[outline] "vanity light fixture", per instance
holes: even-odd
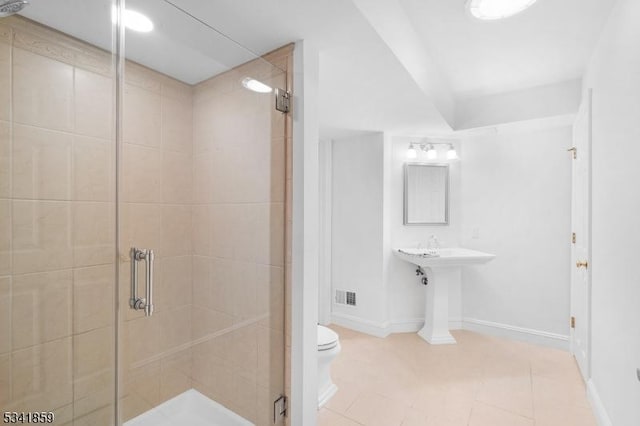
[[[429,160],[435,160],[439,157],[438,150],[435,148],[440,145],[448,147],[445,156],[447,160],[455,160],[459,159],[458,155],[452,143],[446,142],[433,142],[426,144],[411,142],[409,145],[407,152],[407,159],[414,160],[418,158],[418,149],[426,154],[426,158]]]
[[[410,143],[407,152],[407,158],[410,159],[416,159],[417,157],[417,151],[415,148],[413,143]]]
[[[273,89],[269,86],[257,80],[250,77],[247,77],[242,80],[242,85],[246,88],[255,92],[262,93],[270,93]]]
[[[469,13],[474,17],[480,20],[498,20],[507,18],[519,14],[533,5],[538,0],[468,0],[466,6]]]

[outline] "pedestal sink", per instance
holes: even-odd
[[[429,255],[425,249],[405,248],[401,249],[394,249],[394,254],[401,259],[422,268],[428,268],[431,272],[428,276],[428,284],[426,288],[425,326],[417,333],[430,344],[455,344],[456,341],[449,331],[449,320],[448,316],[449,306],[449,280],[453,273],[460,274],[460,268],[466,265],[481,264],[488,262],[493,259],[496,255],[463,248],[441,248],[437,256]]]

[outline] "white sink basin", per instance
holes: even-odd
[[[455,247],[457,248],[440,248],[438,256],[429,256],[425,249],[405,248],[399,249],[395,249],[394,253],[401,259],[419,266],[427,267],[448,266],[460,266],[485,263],[493,259],[495,255],[469,249]]]
[[[395,255],[401,259],[425,269],[421,271],[427,275],[428,282],[426,286],[425,311],[425,325],[418,333],[421,337],[431,344],[455,344],[456,342],[449,330],[449,318],[448,314],[449,304],[448,297],[449,285],[459,284],[461,266],[485,263],[493,259],[496,255],[463,248],[440,248],[438,256],[430,256],[425,249],[394,249]]]

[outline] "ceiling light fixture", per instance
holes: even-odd
[[[270,93],[273,89],[269,86],[261,82],[250,77],[247,77],[242,80],[242,85],[246,88],[255,92],[262,93]]]
[[[466,5],[467,9],[472,16],[481,20],[495,20],[504,19],[520,13],[532,6],[537,0],[468,0]]]
[[[123,16],[123,22],[125,27],[134,31],[141,32],[150,32],[154,29],[154,25],[150,18],[143,14],[134,10],[124,9]],[[116,6],[112,6],[112,21],[114,24],[117,22],[118,10]]]
[[[154,24],[148,17],[141,13],[136,11],[132,10],[125,9],[124,14],[124,23],[126,27],[132,30],[139,32],[151,32],[154,28]]]

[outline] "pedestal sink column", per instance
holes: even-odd
[[[449,289],[453,285],[460,290],[461,276],[461,267],[466,265],[483,264],[493,259],[496,255],[458,247],[440,249],[439,256],[429,256],[423,250],[407,248],[403,249],[394,249],[395,255],[405,261],[423,268],[429,281],[426,289],[425,326],[417,333],[431,344],[453,344],[457,342],[449,332]],[[456,306],[456,317],[460,309]]]
[[[417,333],[430,344],[455,344],[456,341],[449,331],[449,283],[453,280],[460,280],[460,267],[434,267],[424,268],[428,279],[428,284],[426,288],[425,313],[425,322],[424,327]]]

